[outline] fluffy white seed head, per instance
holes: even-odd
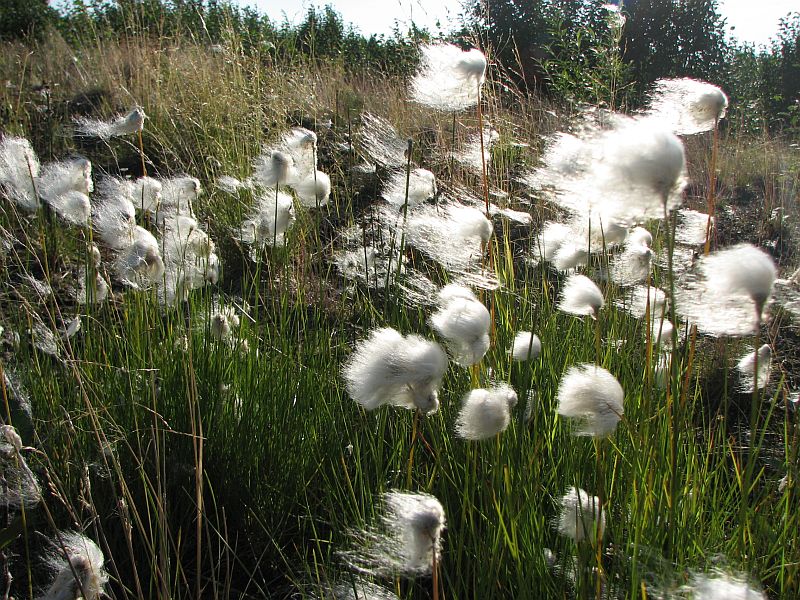
[[[291,182],[297,177],[294,165],[294,160],[290,154],[276,150],[266,150],[256,158],[254,165],[254,179],[262,186],[266,188],[273,188],[277,186],[286,185]]]
[[[4,484],[0,490],[0,504],[14,510],[24,506],[30,508],[39,503],[41,499],[41,489],[38,479],[28,466],[25,456],[22,454],[23,446],[22,440],[15,428],[9,425],[2,425],[0,429],[0,469],[2,469]]]
[[[636,285],[645,282],[650,274],[653,252],[648,246],[638,243],[633,243],[629,242],[625,244],[625,249],[612,260],[610,266],[610,273],[612,281],[618,285],[623,287]]]
[[[419,68],[411,83],[411,96],[417,102],[438,110],[453,111],[466,109],[478,103],[481,87],[484,82],[487,63],[485,56],[477,48],[465,52],[453,45],[447,44],[421,46],[421,60]]]
[[[79,226],[87,226],[91,217],[91,205],[89,197],[83,192],[72,190],[63,193],[47,200],[55,212],[68,223]]]
[[[162,198],[163,186],[161,182],[151,177],[141,177],[133,182],[131,193],[132,197],[132,201],[137,210],[146,211],[152,213],[156,213],[160,207]],[[169,189],[167,193],[173,193]]]
[[[238,327],[240,323],[240,319],[232,307],[223,307],[211,314],[210,323],[210,331],[212,336],[216,339],[222,341],[230,340],[233,334],[234,329]]]
[[[652,246],[653,238],[652,234],[646,229],[642,227],[636,227],[628,233],[627,240],[628,244],[637,244],[645,246],[649,248]]]
[[[439,407],[438,392],[448,364],[447,356],[439,345],[414,334],[405,336],[390,327],[373,331],[367,339],[360,342],[341,371],[349,396],[368,410],[372,410],[384,404],[389,404],[419,410],[424,413],[434,413]]]
[[[289,184],[312,177],[317,166],[316,161],[317,136],[314,132],[302,127],[298,127],[293,129],[284,135],[281,142],[281,151],[291,157],[294,169],[294,173],[289,173],[290,177]]]
[[[688,78],[679,79],[663,79],[656,81],[647,115],[652,118],[662,122],[678,135],[689,135],[712,130],[720,119],[724,118],[729,99],[720,88],[712,84]]]
[[[393,207],[402,208],[406,202],[406,189],[408,189],[407,200],[409,208],[418,205],[433,197],[437,192],[435,177],[431,171],[421,168],[417,168],[410,172],[407,177],[406,172],[398,171],[393,175],[382,195]]]
[[[294,184],[293,187],[302,205],[309,208],[324,206],[328,203],[331,190],[331,184],[329,176],[321,171],[315,171],[308,176]]]
[[[575,434],[605,437],[613,433],[624,411],[623,407],[624,395],[623,389],[615,377],[605,369],[591,364],[581,364],[569,368],[559,384],[557,399],[559,415],[578,420],[579,426]]]
[[[123,282],[134,287],[148,287],[156,283],[164,276],[165,267],[156,238],[147,230],[137,226],[133,232],[133,242],[119,251],[115,264],[116,272]]]
[[[771,367],[772,349],[768,344],[764,344],[757,351],[750,351],[739,360],[737,364],[737,368],[742,378],[741,385],[742,391],[751,393],[757,384],[758,389],[762,389],[768,384],[770,375]],[[758,366],[756,371],[756,353]]]
[[[657,346],[661,345],[670,346],[672,342],[672,336],[674,329],[672,322],[665,318],[661,320],[660,316],[653,314],[653,318],[651,321],[651,338],[653,345]]]
[[[540,354],[542,348],[540,338],[531,332],[525,331],[520,331],[515,337],[511,348],[509,352],[515,361],[526,361],[536,359]]]
[[[100,201],[95,205],[92,217],[92,226],[102,241],[111,248],[120,249],[128,246],[133,240],[133,232],[136,225],[136,211],[130,195],[131,188],[130,183],[120,179],[106,178],[100,182]]]
[[[35,184],[40,172],[40,163],[28,139],[11,136],[4,136],[0,142],[0,190],[14,203],[27,212],[35,212],[40,204]]]
[[[677,311],[698,326],[699,331],[711,335],[746,335],[754,332],[763,316],[764,309],[771,297],[777,272],[773,259],[764,251],[749,244],[743,244],[722,250],[701,258],[696,272],[687,277],[685,285],[676,290]]]
[[[104,121],[83,117],[81,117],[75,120],[77,134],[92,137],[98,137],[106,140],[112,137],[133,134],[143,130],[144,122],[146,116],[142,107],[136,107],[128,113],[119,116],[108,121]]]
[[[53,548],[47,561],[49,568],[56,577],[42,600],[71,600],[75,598],[81,598],[85,600],[99,600],[105,596],[103,589],[109,578],[105,569],[103,553],[93,541],[79,533],[62,531],[53,542]]]
[[[44,200],[51,203],[56,197],[69,192],[78,192],[87,195],[93,191],[94,187],[91,175],[91,162],[83,157],[74,159],[47,164],[42,168],[41,173],[37,181],[37,188],[40,195]]]
[[[604,305],[604,301],[602,293],[595,283],[591,281],[588,277],[578,274],[573,274],[566,280],[562,292],[562,297],[557,308],[570,314],[581,316],[589,316],[596,320],[600,310]]]
[[[592,544],[603,536],[605,525],[605,515],[598,497],[590,495],[582,489],[572,487],[560,498],[560,512],[557,523],[558,532],[570,538],[577,543],[587,541]]]
[[[650,315],[660,316],[664,310],[666,303],[666,295],[664,291],[654,287],[649,287],[642,285],[631,288],[623,297],[615,302],[616,306],[629,313],[636,318],[643,319],[649,308]]]
[[[473,389],[464,397],[455,427],[457,435],[469,440],[484,440],[503,432],[509,426],[511,415],[511,409],[517,404],[517,394],[511,387],[503,383],[488,389]]]
[[[245,243],[253,245],[254,249],[266,245],[270,246],[274,245],[281,246],[285,244],[285,235],[289,230],[294,222],[295,216],[293,200],[289,194],[272,189],[268,189],[258,196],[256,206],[247,219],[243,222],[240,232],[241,240]]]
[[[700,268],[708,282],[710,290],[722,293],[742,293],[747,295],[755,304],[759,313],[771,295],[777,271],[773,260],[765,251],[748,244],[743,244],[706,256]]]
[[[430,326],[445,339],[456,363],[463,366],[470,366],[480,361],[488,350],[490,345],[489,334],[491,323],[490,313],[468,288],[457,284],[448,284],[439,293],[439,302],[440,308],[429,320]]]
[[[361,547],[341,554],[351,567],[361,572],[382,576],[394,575],[417,576],[430,573],[435,560],[440,561],[443,533],[446,523],[444,510],[440,502],[433,496],[422,493],[410,493],[393,490],[384,494],[384,506],[380,519],[380,524],[376,527],[351,533]]]

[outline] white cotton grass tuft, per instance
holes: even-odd
[[[148,288],[158,283],[164,275],[165,267],[156,238],[147,229],[137,226],[132,230],[132,242],[118,251],[114,265],[117,275],[123,283],[137,289]]]
[[[254,163],[254,180],[264,188],[273,188],[291,183],[296,179],[297,175],[294,164],[294,160],[290,154],[276,150],[265,149],[257,158]]]
[[[88,195],[82,192],[75,190],[71,190],[60,194],[47,200],[53,211],[70,224],[78,226],[87,226],[91,218],[91,203]]]
[[[679,79],[660,79],[655,82],[649,109],[646,113],[649,117],[661,121],[678,135],[690,135],[713,130],[720,119],[724,118],[729,99],[720,88],[712,84],[688,78]]]
[[[113,249],[121,249],[130,245],[133,241],[134,230],[136,226],[136,211],[133,202],[130,187],[126,181],[112,178],[106,178],[99,183],[99,200],[94,206],[92,218],[92,226],[104,244]]]
[[[398,209],[402,208],[406,203],[406,197],[408,207],[416,206],[435,196],[437,192],[437,188],[434,174],[429,170],[418,168],[411,171],[407,176],[405,172],[399,170],[393,174],[382,195],[387,202]]]
[[[325,173],[321,171],[314,171],[303,179],[299,180],[292,186],[301,204],[308,208],[312,208],[324,206],[328,203],[331,191],[331,182],[329,176]]]
[[[483,212],[475,208],[456,204],[445,204],[438,207],[427,205],[417,207],[408,217],[405,229],[407,243],[440,264],[451,274],[482,273],[481,262],[487,243],[493,234],[493,225],[485,216]],[[396,220],[396,213],[393,220],[392,215],[384,215],[381,220],[391,227]]]
[[[637,244],[645,246],[649,248],[652,246],[653,240],[652,234],[646,229],[642,227],[635,227],[627,235],[626,241],[631,244]]]
[[[91,175],[91,163],[86,159],[80,158],[46,164],[43,168],[37,182],[37,189],[41,197],[58,215],[71,224],[81,226],[87,225],[91,214],[91,209],[88,194],[94,191],[94,187]]]
[[[87,537],[75,532],[63,531],[58,533],[52,543],[53,549],[48,556],[47,565],[55,579],[41,600],[71,600],[76,597],[85,600],[100,600],[105,597],[104,588],[110,578],[105,569],[105,559],[97,544]]]
[[[651,271],[651,262],[653,254],[652,250],[646,245],[636,242],[627,242],[623,251],[615,256],[609,263],[611,280],[620,287],[627,287],[640,284],[646,281]]]
[[[558,309],[567,313],[579,316],[589,316],[593,319],[597,318],[600,310],[605,304],[602,292],[593,281],[584,275],[572,274],[565,282],[562,291]]]
[[[767,600],[767,596],[754,584],[749,582],[745,576],[728,573],[720,570],[716,570],[708,574],[694,574],[690,583],[682,587],[675,598],[690,598],[694,600]]]
[[[737,364],[737,369],[741,377],[740,386],[742,391],[748,393],[753,392],[754,388],[757,384],[758,389],[764,389],[769,381],[771,369],[772,350],[769,344],[764,344],[757,350],[757,355],[758,369],[756,374],[756,351],[751,350],[740,359]]]
[[[273,189],[267,189],[258,195],[256,205],[240,227],[240,239],[243,243],[251,245],[254,258],[263,246],[280,246],[285,245],[285,236],[294,222],[295,217],[293,200],[289,194]]]
[[[109,287],[104,278],[98,273],[94,275],[94,285],[87,285],[87,275],[85,271],[79,274],[77,288],[75,291],[75,298],[77,303],[82,305],[91,304],[101,304],[107,299],[109,291]]]
[[[234,308],[229,306],[225,306],[217,309],[212,313],[209,322],[209,330],[212,337],[219,341],[228,342],[232,340],[234,332],[240,325],[240,320]]]
[[[511,410],[517,403],[517,394],[511,387],[504,383],[500,383],[488,389],[474,389],[467,393],[462,401],[462,405],[457,418],[455,429],[457,435],[468,440],[484,440],[495,436],[505,431],[511,421]]]
[[[40,204],[35,182],[40,172],[40,163],[29,141],[25,138],[10,136],[4,136],[0,142],[0,190],[13,202],[19,207],[29,213],[36,212]]]
[[[439,345],[414,334],[404,335],[391,328],[384,328],[373,331],[367,339],[360,342],[341,371],[347,391],[351,398],[368,410],[387,404],[418,410],[426,414],[435,412],[439,408],[438,391],[448,365],[447,356]]]
[[[527,179],[528,183],[547,192],[552,202],[571,213],[574,217],[585,220],[602,216],[603,223],[632,224],[650,218],[663,218],[665,209],[670,210],[680,205],[686,180],[686,164],[683,144],[678,137],[654,121],[614,116],[607,119],[602,128],[596,125],[588,126],[577,135],[559,134],[552,139],[545,150],[541,167]]]
[[[650,334],[653,346],[663,346],[667,347],[672,345],[672,337],[674,329],[672,322],[665,318],[663,320],[658,314],[654,313],[651,322]]]
[[[491,161],[491,148],[499,141],[500,137],[499,133],[491,126],[484,127],[483,144],[483,153],[481,153],[481,140],[478,134],[472,136],[462,149],[452,153],[451,156],[463,166],[472,172],[477,175],[481,175],[482,171],[484,165],[489,165]]]
[[[288,173],[289,179],[275,182],[279,184],[284,182],[290,185],[307,178],[312,177],[317,167],[317,135],[312,131],[298,126],[285,134],[281,141],[281,151],[291,157],[293,169]],[[266,187],[273,187],[274,183]]]
[[[28,466],[27,461],[22,452],[24,448],[21,438],[15,428],[9,425],[1,425],[0,430],[0,465],[2,469],[4,484],[0,490],[0,504],[9,509],[31,508],[41,501],[41,488],[37,478]]]
[[[355,571],[378,576],[419,576],[431,573],[435,563],[441,561],[442,537],[446,522],[444,510],[441,504],[434,496],[423,493],[412,493],[393,490],[383,494],[384,505],[378,526],[350,533],[360,547],[342,553],[342,557]]]
[[[534,254],[539,260],[552,261],[563,244],[568,243],[573,233],[569,226],[563,223],[551,221],[546,223],[537,237],[533,245],[533,250]]]
[[[486,57],[477,48],[464,51],[452,44],[428,44],[421,47],[421,59],[419,68],[411,83],[411,98],[417,102],[437,110],[448,111],[460,111],[474,106],[479,102],[481,87],[484,83],[487,64]]]
[[[202,287],[208,283],[215,284],[219,276],[219,259],[215,252],[215,244],[194,218],[181,215],[175,215],[167,218],[163,223],[162,253],[165,269],[161,298],[168,304],[187,300],[190,291]]]
[[[557,396],[559,415],[577,420],[579,425],[575,435],[601,437],[612,434],[623,414],[624,391],[616,378],[606,369],[590,364],[583,364],[570,367],[560,381]]]
[[[440,309],[428,319],[431,327],[444,338],[455,362],[466,367],[479,363],[490,347],[489,333],[491,325],[490,313],[469,288],[458,284],[449,284],[440,290],[438,296]]]
[[[75,120],[76,133],[83,136],[96,137],[106,140],[112,137],[122,136],[137,133],[143,130],[146,115],[141,107],[136,107],[125,115],[120,115],[108,121],[104,121],[85,117],[80,117]]]
[[[151,205],[150,212],[160,227],[164,226],[165,221],[176,216],[194,216],[193,204],[202,192],[201,182],[197,178],[187,175],[182,175],[160,181],[161,186],[159,203],[155,205],[155,212]],[[135,198],[134,205],[138,204]]]
[[[697,326],[698,330],[709,335],[747,335],[755,332],[763,317],[764,310],[771,296],[777,273],[773,259],[764,251],[750,244],[742,244],[718,251],[700,259],[697,272],[685,285],[676,291],[677,311]]]
[[[509,353],[515,361],[527,361],[536,359],[541,354],[542,346],[539,337],[531,332],[527,331],[521,331],[516,334]]]
[[[587,541],[592,544],[603,536],[605,528],[605,513],[602,509],[600,499],[595,496],[591,496],[583,489],[572,487],[560,499],[560,512],[557,522],[557,530],[563,535],[572,539],[577,543]]]

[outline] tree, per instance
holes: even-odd
[[[47,0],[3,0],[0,4],[0,40],[11,40],[20,39],[30,36],[40,36],[48,27],[56,22],[58,18],[56,11],[49,6]]]
[[[622,5],[627,20],[623,31],[622,44],[623,59],[631,66],[633,77],[641,93],[652,83],[659,78],[689,76],[719,84],[724,78],[727,47],[724,36],[724,19],[717,13],[717,0],[629,0]]]

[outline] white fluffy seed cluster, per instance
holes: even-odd
[[[484,82],[487,63],[484,54],[475,48],[465,51],[451,44],[429,44],[421,47],[421,57],[420,66],[411,83],[411,96],[416,102],[441,111],[457,111],[472,107],[479,102],[481,89]]]
[[[560,513],[557,520],[557,528],[559,533],[572,539],[577,543],[587,541],[593,544],[597,540],[602,538],[605,530],[605,515],[599,497],[591,496],[583,489],[572,487],[560,498]]]
[[[488,351],[490,343],[489,332],[491,324],[491,316],[486,308],[468,288],[457,284],[449,284],[439,291],[439,310],[430,317],[430,326],[443,337],[456,363],[463,366],[470,366],[480,361]]]
[[[589,364],[571,366],[562,378],[557,392],[558,415],[578,420],[579,427],[576,432],[579,435],[587,435],[597,437],[604,437],[613,433],[623,413],[624,391],[615,377],[604,368]]]
[[[462,402],[462,406],[457,419],[455,429],[458,436],[469,440],[484,440],[502,433],[509,426],[511,419],[511,410],[517,405],[517,394],[511,387],[504,383],[500,383],[488,389],[474,389],[467,393]]]
[[[439,407],[438,392],[448,364],[447,356],[439,345],[416,335],[403,335],[391,328],[382,328],[372,332],[369,337],[358,345],[343,369],[342,374],[349,396],[368,410],[372,410],[384,404],[389,404],[419,410],[425,414],[435,412]]]
[[[442,535],[446,524],[445,513],[441,504],[434,496],[423,493],[412,493],[393,490],[383,494],[383,505],[378,524],[374,527],[350,532],[357,544],[356,548],[340,554],[354,570],[373,575],[395,575],[416,576],[429,574],[442,552]]]

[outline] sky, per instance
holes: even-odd
[[[413,20],[419,27],[424,27],[435,33],[438,31],[437,20],[442,24],[444,31],[450,30],[449,23],[457,24],[462,0],[238,0],[241,4],[250,6],[267,15],[274,21],[282,22],[285,16],[291,23],[303,22],[308,6],[323,6],[330,3],[346,22],[355,25],[362,34],[390,34],[395,22],[399,23],[400,31],[405,31]],[[756,45],[765,44],[777,33],[779,20],[792,11],[800,11],[800,0],[719,0],[719,9],[733,35],[740,41],[745,41]]]

